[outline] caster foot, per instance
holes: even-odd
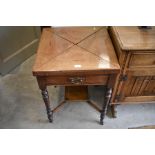
[[[49,123],[53,123],[53,120],[49,120]]]
[[[47,113],[49,122],[52,123],[53,121],[53,112],[49,109],[48,108]]]

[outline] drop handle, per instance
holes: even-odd
[[[82,84],[84,82],[85,78],[83,77],[71,77],[70,79],[69,77],[69,82],[70,80],[71,84],[77,84],[75,85]]]

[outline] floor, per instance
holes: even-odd
[[[105,125],[99,125],[99,120],[100,114],[86,103],[82,102],[72,102],[64,105],[58,112],[54,114],[54,123],[48,123],[45,110],[44,104],[41,97],[36,80],[32,75],[31,70],[34,62],[35,54],[9,74],[0,78],[0,128],[12,129],[21,128],[35,128],[47,129],[58,128],[69,129],[86,128],[91,129],[93,128],[98,129],[102,129],[106,128],[111,129],[129,128],[141,126],[151,125],[155,125],[155,104],[149,104],[127,105],[117,105],[117,118],[113,119],[109,110],[105,120]],[[52,101],[52,106],[56,106],[63,98],[63,94],[64,92],[63,87],[49,87],[48,90],[49,90],[50,98],[53,102]],[[104,87],[90,87],[89,90],[93,100],[97,101],[100,105],[103,101],[103,97]]]

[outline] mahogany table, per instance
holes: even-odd
[[[53,113],[59,109],[66,101],[71,100],[84,100],[91,105],[100,112],[100,124],[103,124],[103,120],[105,116],[112,94],[115,82],[120,69],[114,49],[106,28],[104,27],[55,27],[51,28],[45,28],[42,33],[38,49],[35,63],[33,69],[33,74],[37,79],[39,87],[41,90],[43,99],[45,103],[46,108],[49,122],[53,122]],[[88,85],[106,85],[107,90],[105,98],[105,102],[102,108],[99,108],[94,102],[89,99],[88,94]],[[60,103],[56,108],[51,109],[47,88],[47,87],[51,85],[58,86],[65,86],[65,100]]]

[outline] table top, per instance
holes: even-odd
[[[75,72],[104,71],[110,71],[119,72],[120,68],[117,59],[112,43],[106,28],[104,27],[55,27],[51,28],[45,28],[42,33],[38,49],[35,63],[33,69],[33,75],[37,76],[46,75],[53,75],[58,73]]]
[[[143,29],[137,26],[114,26],[116,27],[112,27],[112,30],[115,34],[118,41],[120,45],[123,50],[155,50],[155,27],[151,26],[153,27],[146,29],[143,28]]]

